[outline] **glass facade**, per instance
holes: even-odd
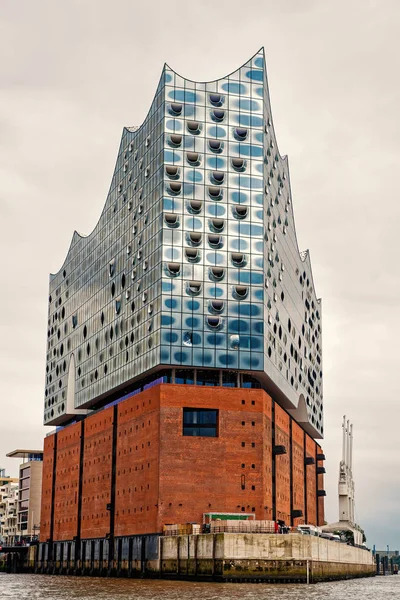
[[[165,65],[150,111],[141,127],[124,130],[110,191],[102,215],[93,232],[87,238],[75,233],[64,265],[50,280],[47,362],[44,424],[62,424],[78,413],[157,369],[176,369],[175,382],[209,385],[238,385],[238,373],[245,374],[270,391],[317,438],[323,434],[322,390],[321,306],[314,289],[309,254],[299,252],[294,225],[287,159],[279,154],[272,121],[263,50],[235,72],[219,80],[201,84],[183,78]]]

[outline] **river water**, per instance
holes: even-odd
[[[0,573],[0,599],[32,600],[190,600],[197,598],[204,600],[310,600],[400,600],[400,575],[393,576],[358,579],[309,585],[279,584],[275,585],[259,584],[226,584],[148,580],[99,578],[35,575],[12,575]]]

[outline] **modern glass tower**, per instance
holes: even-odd
[[[101,217],[91,234],[84,238],[75,231],[65,262],[59,272],[50,276],[50,282],[44,424],[66,425],[81,414],[104,405],[156,380],[233,387],[263,387],[315,439],[323,436],[321,302],[315,294],[309,253],[299,251],[296,237],[287,157],[280,156],[273,126],[263,50],[259,51],[244,65],[226,77],[202,84],[183,78],[165,64],[150,110],[142,126],[124,129],[110,189]]]

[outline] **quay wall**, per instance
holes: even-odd
[[[150,577],[241,582],[293,582],[304,583],[376,575],[376,569],[372,554],[368,550],[354,547],[321,538],[296,534],[286,534],[215,533],[210,534],[173,536],[141,535],[105,540],[84,540],[78,554],[74,548],[68,549],[66,542],[57,543],[51,547],[47,542],[39,545],[34,564],[30,564],[31,570],[40,573],[110,576]],[[110,551],[111,543],[115,547]]]
[[[213,535],[183,536],[164,537],[160,539],[161,550],[160,569],[163,575],[180,576],[187,574],[191,576],[210,576],[224,580],[238,581],[243,580],[295,581],[302,582],[307,581],[307,569],[310,581],[318,581],[375,575],[375,565],[372,555],[369,551],[316,537],[293,534],[285,535],[263,534],[222,534]]]

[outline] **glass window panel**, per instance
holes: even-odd
[[[217,429],[218,411],[213,409],[199,409],[183,408],[183,421],[184,425],[183,430],[183,435],[189,436],[217,437]]]

